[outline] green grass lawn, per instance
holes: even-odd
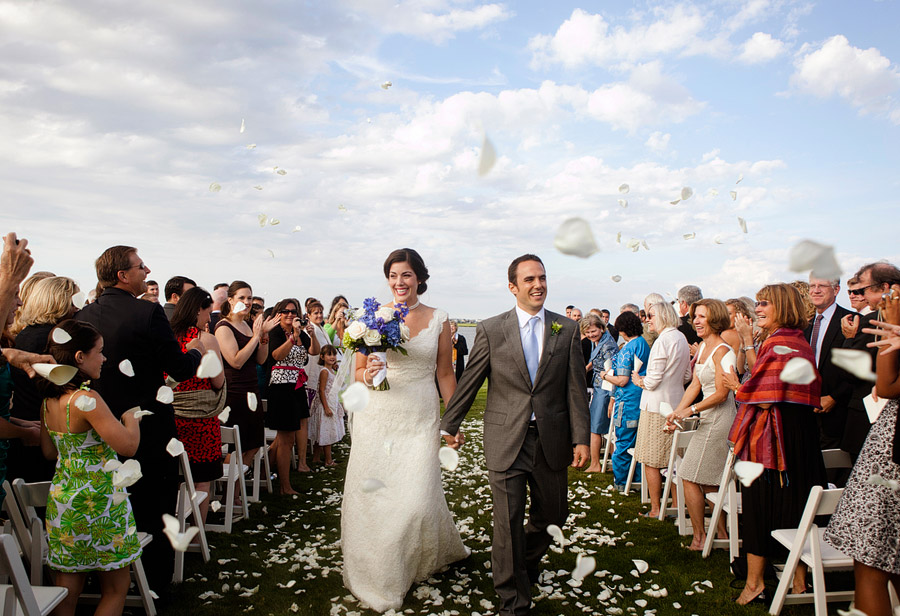
[[[726,550],[716,550],[707,561],[685,548],[691,537],[680,537],[673,524],[637,518],[644,509],[637,493],[625,498],[611,490],[611,475],[587,475],[573,468],[570,472],[570,517],[563,531],[571,543],[564,549],[554,546],[545,560],[545,573],[539,588],[535,588],[534,615],[583,614],[657,614],[661,615],[766,614],[764,606],[737,607],[733,602],[742,583],[733,588]],[[305,494],[292,498],[268,495],[251,507],[250,519],[240,522],[231,535],[209,533],[213,559],[205,565],[197,553],[186,556],[185,582],[177,587],[174,600],[160,613],[220,616],[242,612],[258,614],[375,614],[361,607],[343,586],[341,575],[340,524],[341,492],[350,443],[336,448],[337,467],[317,467],[313,473],[293,476],[294,487]],[[405,614],[496,614],[497,600],[489,577],[491,524],[490,495],[481,447],[481,419],[486,395],[483,389],[462,429],[469,435],[458,470],[443,474],[448,503],[472,556],[412,588],[402,608]],[[594,555],[598,569],[578,586],[570,583],[578,552]],[[649,571],[635,578],[633,558],[648,562]],[[783,614],[813,614],[812,606],[791,606]],[[647,595],[665,589],[664,598]]]

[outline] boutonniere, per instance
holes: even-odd
[[[562,326],[559,322],[555,321],[553,321],[551,325],[551,336],[553,336],[558,335],[562,328]]]

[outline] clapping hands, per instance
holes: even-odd
[[[866,328],[862,329],[864,333],[876,335],[883,338],[869,343],[866,346],[875,348],[880,347],[882,348],[880,355],[886,355],[900,350],[900,325],[895,325],[882,321],[872,320],[871,324],[878,327]]]

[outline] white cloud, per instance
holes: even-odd
[[[896,96],[900,88],[900,72],[877,48],[862,49],[852,46],[846,37],[837,34],[829,39],[816,50],[806,46],[800,53],[791,82],[798,90],[809,93],[821,98],[836,96],[843,98],[862,113],[881,114],[887,115],[895,124],[900,124],[900,109]]]
[[[644,144],[653,151],[661,152],[667,149],[671,136],[668,132],[664,134],[660,131],[654,131],[648,138]]]
[[[569,18],[559,27],[554,35],[537,35],[530,40],[528,46],[532,53],[532,68],[538,68],[558,64],[571,68],[586,64],[611,67],[643,61],[667,54],[693,55],[702,54],[716,55],[723,51],[723,42],[704,35],[708,32],[708,17],[691,5],[676,5],[670,8],[660,8],[653,11],[654,21],[638,22],[630,29],[620,26],[612,27],[602,15],[589,13],[582,9],[575,9]]]
[[[373,20],[386,32],[402,34],[430,40],[439,43],[443,42],[453,37],[457,32],[480,29],[510,18],[514,14],[502,4],[481,4],[469,9],[453,8],[454,3],[441,0],[413,0],[400,3],[393,0],[349,0],[344,3],[349,10],[361,13],[364,19]]]
[[[743,44],[741,53],[738,57],[738,61],[748,64],[755,64],[769,62],[785,52],[786,46],[782,41],[774,38],[769,33],[757,32]]]

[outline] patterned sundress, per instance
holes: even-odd
[[[107,571],[119,569],[138,559],[142,552],[130,503],[127,497],[119,496],[114,500],[114,493],[122,495],[125,491],[113,487],[113,473],[101,470],[108,460],[117,459],[116,453],[93,428],[83,433],[69,433],[70,407],[73,394],[66,404],[66,433],[48,430],[59,454],[55,473],[51,484],[46,511],[46,525],[49,547],[48,564],[53,569],[68,572]],[[47,401],[42,405],[46,424]]]

